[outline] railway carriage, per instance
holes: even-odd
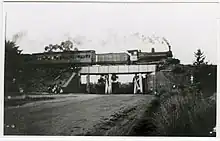
[[[42,53],[32,54],[32,59],[25,59],[28,60],[28,63],[35,64],[69,64],[88,65],[92,65],[95,61],[96,57],[95,52],[94,50],[87,50],[83,51],[74,51],[56,52],[50,52]]]

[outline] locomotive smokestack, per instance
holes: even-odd
[[[154,53],[155,51],[154,47],[153,49],[152,47],[151,52]]]

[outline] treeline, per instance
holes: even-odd
[[[19,45],[18,47],[15,42],[9,41],[5,41],[5,74],[4,81],[5,79],[4,88],[6,95],[8,91],[9,92],[19,92],[18,83],[19,83],[19,79],[22,74],[23,68],[24,67],[23,58],[22,59],[21,54],[22,50],[19,49]]]

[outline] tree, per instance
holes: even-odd
[[[118,78],[119,77],[115,74],[112,74],[112,77],[111,78],[114,83]]]
[[[16,85],[16,80],[20,78],[20,72],[23,67],[23,59],[21,55],[22,50],[19,49],[19,45],[18,47],[15,42],[11,41],[6,41],[5,39],[5,83],[6,91],[17,91]]]
[[[98,83],[102,85],[106,84],[105,83],[105,79],[103,78],[104,76],[102,74],[98,80]]]
[[[102,74],[98,80],[98,85],[96,85],[97,94],[98,93],[104,93],[105,89],[105,84],[106,82],[104,78],[104,74],[103,76]]]
[[[76,47],[75,46],[74,51],[78,51],[78,48]]]
[[[49,52],[62,51],[71,51],[73,48],[73,42],[69,41],[71,40],[67,40],[65,41],[60,43],[59,45],[57,44],[54,45],[50,44],[47,46],[45,46],[45,52]],[[76,48],[75,48],[75,49],[79,50]]]
[[[202,87],[201,82],[201,78],[204,77],[202,73],[202,70],[206,67],[207,63],[208,62],[203,61],[205,60],[205,57],[204,52],[203,52],[199,49],[198,48],[197,52],[194,53],[195,55],[196,60],[195,60],[193,64],[194,66],[193,77],[194,75],[194,82],[196,85],[198,92],[200,92],[202,88],[201,85]]]
[[[73,49],[73,42],[70,41],[70,40],[66,40],[68,41],[65,41],[61,43],[61,47],[63,51],[69,51]]]
[[[19,50],[19,46],[17,46],[15,42],[11,41],[5,41],[5,68],[7,71],[8,72],[14,72],[19,71],[19,70],[22,66],[22,59],[21,54],[22,50]]]
[[[199,49],[198,48],[197,52],[194,53],[196,60],[193,64],[194,65],[199,66],[203,64],[207,64],[208,63],[204,62],[205,58],[204,52],[203,52]]]

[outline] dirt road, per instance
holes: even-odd
[[[6,108],[4,112],[4,134],[7,135],[74,135],[126,135],[129,131],[132,126],[135,122],[143,113],[146,109],[148,105],[153,98],[153,95],[73,95],[75,96],[52,100],[35,102],[36,103],[29,103],[22,106]]]

